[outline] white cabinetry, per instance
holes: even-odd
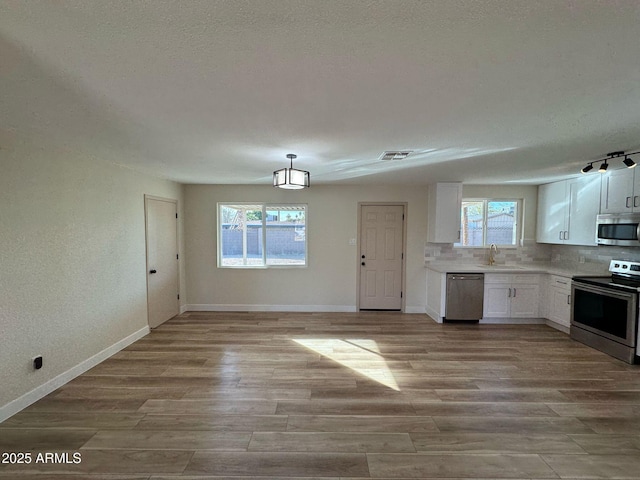
[[[483,318],[537,318],[539,314],[539,275],[533,274],[485,274],[484,307]]]
[[[512,286],[511,308],[510,317],[515,318],[537,318],[539,315],[539,283],[531,284],[519,284],[515,281]],[[531,279],[526,280],[531,282]]]
[[[536,240],[541,243],[581,245],[596,245],[596,217],[600,209],[600,179],[597,175],[581,178],[561,181],[539,186],[538,195],[537,227]]]
[[[600,189],[601,179],[596,176],[591,176],[567,181],[568,185],[569,206],[568,217],[568,226],[569,233],[565,243],[573,245],[597,245],[596,238],[596,218],[599,212],[600,202]]]
[[[485,281],[483,305],[483,318],[507,318],[510,316],[511,304],[510,290],[511,286],[510,282],[498,283],[487,283],[489,275],[485,275]]]
[[[426,313],[438,323],[442,323],[445,314],[446,298],[446,273],[444,273],[427,268],[427,290],[426,295],[427,299],[426,306]]]
[[[571,308],[571,282],[570,278],[556,275],[550,275],[549,292],[549,310],[548,319],[564,327],[569,328],[570,324]]]
[[[568,231],[567,221],[568,199],[566,192],[566,181],[562,181],[539,186],[538,191],[537,226],[536,232],[537,242],[546,243],[564,243],[564,237]]]
[[[602,177],[601,213],[619,213],[640,212],[640,174],[634,170],[630,172],[627,168],[609,172]]]
[[[460,221],[462,197],[462,183],[437,183],[429,186],[428,197],[428,218],[427,241],[431,243],[454,243],[460,241]]]

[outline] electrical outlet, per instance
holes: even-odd
[[[43,365],[43,357],[41,356],[37,356],[33,358],[33,368],[36,370],[41,369]]]

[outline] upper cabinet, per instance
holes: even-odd
[[[596,218],[599,212],[600,204],[600,178],[594,175],[577,179],[568,180],[569,207],[568,220],[569,233],[565,243],[573,245],[597,245],[596,236]]]
[[[462,183],[454,182],[447,183],[437,183],[429,186],[428,197],[428,204],[427,241],[431,243],[454,243],[460,241],[460,230],[462,195]]]
[[[581,245],[596,245],[596,218],[600,208],[600,176],[588,176],[581,178],[573,179],[541,185],[538,191],[538,203],[536,240],[541,243]]]
[[[640,174],[634,168],[632,172],[626,169],[616,170],[606,173],[602,178],[601,203],[600,209],[601,213],[621,213],[640,212]]]
[[[564,237],[568,232],[567,216],[568,198],[566,190],[566,181],[562,181],[539,186],[538,193],[537,219],[536,238],[537,242],[544,243],[564,243]]]

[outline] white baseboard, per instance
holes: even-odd
[[[274,305],[242,304],[190,304],[186,306],[188,311],[239,311],[272,312],[356,312],[356,307],[351,305]]]
[[[427,305],[425,309],[426,314],[431,318],[438,323],[443,323],[442,317],[432,308]]]
[[[545,320],[541,318],[483,318],[478,322],[481,324],[522,324],[526,325],[533,324],[544,324]]]
[[[267,305],[245,304],[190,304],[180,308],[182,314],[185,311],[245,311],[268,312],[357,312],[356,306],[346,305]],[[405,313],[416,314],[425,314],[425,307],[405,307]]]
[[[560,324],[551,320],[545,319],[544,323],[548,326],[555,329],[560,331],[566,334],[570,334],[570,330],[569,327]]]
[[[405,313],[410,314],[426,314],[426,310],[424,306],[406,306],[405,309]]]
[[[179,313],[182,314],[189,310],[188,309],[189,305],[185,305],[180,305]]]
[[[5,405],[0,408],[0,422],[2,422],[55,390],[113,355],[148,334],[150,331],[148,325],[103,350],[50,380]]]

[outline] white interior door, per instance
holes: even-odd
[[[404,240],[403,235],[404,205],[362,205],[360,213],[360,280],[359,309],[386,310],[402,310],[403,249]]]
[[[179,281],[177,231],[177,202],[173,200],[167,200],[145,197],[146,213],[146,224],[147,258],[148,322],[151,329],[156,327],[179,313]]]

